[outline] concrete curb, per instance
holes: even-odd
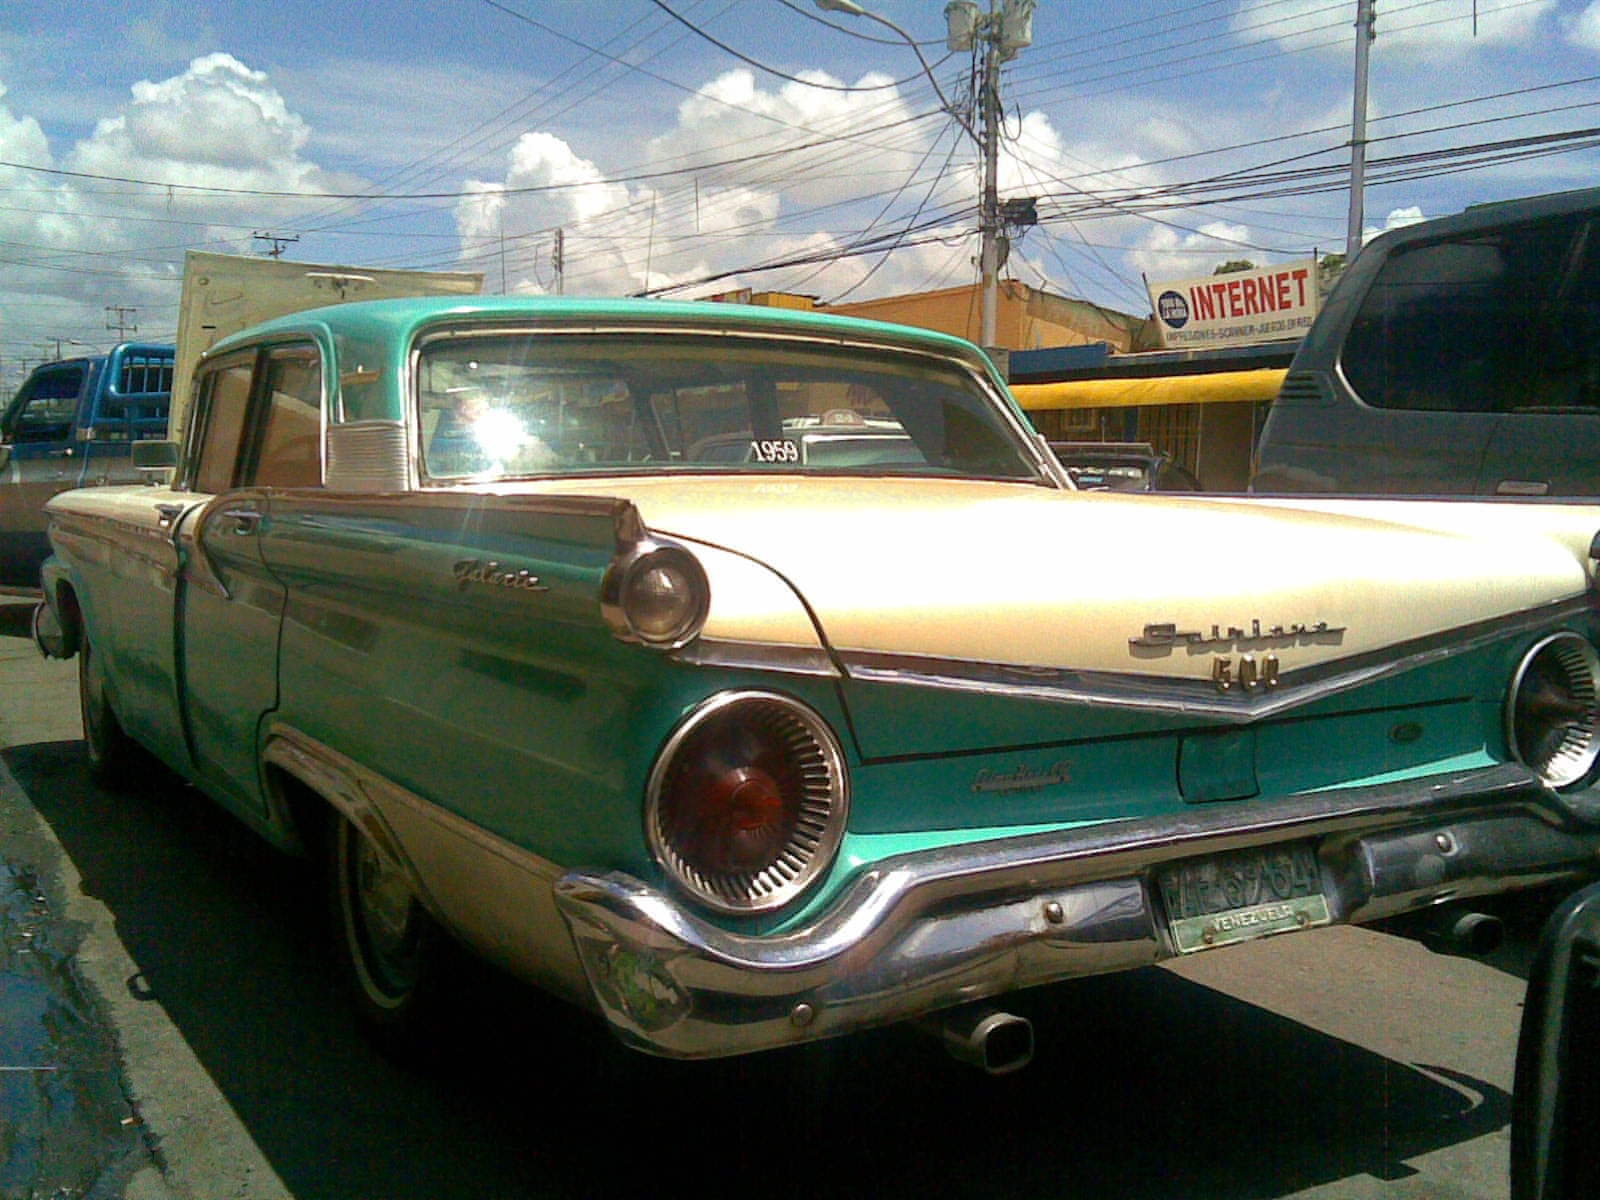
[[[124,1200],[293,1200],[290,1194],[160,1002],[138,996],[142,972],[116,934],[113,914],[98,900],[85,894],[75,865],[10,771],[0,761],[0,853],[25,852],[36,869],[49,880],[54,914],[84,931],[73,960],[98,999],[116,1037],[124,1091],[145,1134],[149,1162],[136,1168],[124,1189]],[[0,747],[80,738],[75,689],[64,687],[73,665],[44,661],[27,641],[0,636]]]

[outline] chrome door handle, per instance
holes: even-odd
[[[252,509],[229,509],[220,513],[218,518],[234,522],[234,533],[239,536],[253,535],[257,531],[263,516],[259,511]]]

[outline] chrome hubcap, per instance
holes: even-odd
[[[387,961],[392,970],[405,955],[410,934],[414,899],[401,870],[364,837],[353,835],[355,896],[373,953]]]

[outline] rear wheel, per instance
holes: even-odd
[[[84,740],[90,775],[100,784],[110,787],[123,786],[131,783],[139,758],[138,748],[126,734],[110,705],[106,692],[104,676],[91,643],[85,635],[78,650],[78,681]]]
[[[365,1027],[384,1050],[397,1053],[412,1050],[419,1034],[441,1006],[441,996],[452,975],[453,944],[418,901],[405,868],[346,817],[336,814],[328,849],[332,918],[336,952],[346,988]]]

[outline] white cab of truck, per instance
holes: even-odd
[[[185,257],[168,439],[181,442],[195,367],[200,356],[220,339],[263,321],[301,310],[349,301],[437,295],[478,295],[482,289],[482,273],[411,270],[319,264],[256,257],[189,251]]]

